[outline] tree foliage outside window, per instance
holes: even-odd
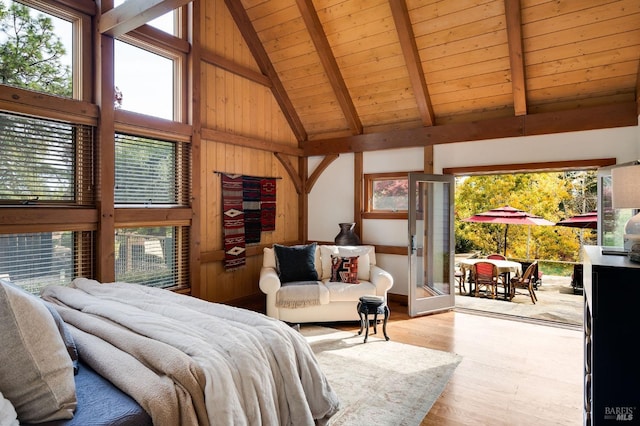
[[[572,171],[570,172],[526,173],[456,177],[455,206],[456,253],[476,251],[486,254],[495,252],[503,253],[505,224],[473,223],[461,221],[474,214],[508,205],[542,217],[554,223],[577,214],[586,213],[597,208],[597,180],[595,171]],[[556,226],[541,226],[511,225],[508,229],[507,242],[507,256],[513,258],[527,259],[527,241],[529,241],[529,258],[565,261],[578,261],[581,244],[580,232],[583,237],[582,243],[594,244],[597,236],[594,231]]]
[[[65,47],[60,37],[55,30],[54,19],[58,19],[17,2],[5,0],[0,0],[0,83],[61,96],[69,97],[73,95],[72,74],[70,66],[64,64],[63,59],[67,54]]]
[[[382,179],[372,181],[372,186],[373,184],[372,210],[377,211],[377,210],[398,211],[408,211],[408,181],[407,177],[402,179]]]

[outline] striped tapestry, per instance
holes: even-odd
[[[245,229],[243,205],[243,176],[239,175],[222,173],[222,196],[223,218],[224,248],[224,265],[226,270],[233,270],[244,266],[246,262],[245,251]]]
[[[261,177],[243,176],[243,205],[244,215],[245,237],[245,242],[248,244],[260,242],[261,233],[262,229],[261,224],[261,207],[260,203],[261,197]]]
[[[260,195],[261,199],[260,203],[261,205],[261,223],[262,231],[275,231],[276,209],[276,178],[261,178],[261,191]]]

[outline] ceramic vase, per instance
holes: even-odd
[[[357,245],[361,244],[360,240],[353,230],[355,223],[339,223],[340,231],[336,236],[334,241],[336,245],[346,246]]]

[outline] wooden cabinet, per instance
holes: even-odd
[[[585,345],[584,360],[584,425],[631,425],[640,424],[640,352],[637,348],[640,334],[640,264],[630,262],[627,256],[603,254],[601,246],[584,246],[584,295],[585,305],[584,328]]]

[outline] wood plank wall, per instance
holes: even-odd
[[[201,108],[203,135],[201,146],[201,270],[200,297],[210,301],[223,302],[245,298],[259,293],[258,280],[262,259],[262,247],[271,245],[275,242],[285,243],[299,240],[299,200],[294,184],[273,151],[237,145],[223,135],[216,139],[207,139],[207,128],[264,142],[266,145],[298,147],[297,141],[271,92],[269,87],[210,63],[201,63]],[[277,177],[276,228],[274,232],[262,232],[261,244],[248,246],[246,267],[234,271],[226,272],[222,261],[223,237],[220,175],[214,172],[223,172],[243,174],[254,176]],[[235,24],[223,0],[202,2],[201,27],[202,55],[213,54],[234,64],[261,73]],[[298,165],[298,159],[294,156],[290,156],[291,164]]]

